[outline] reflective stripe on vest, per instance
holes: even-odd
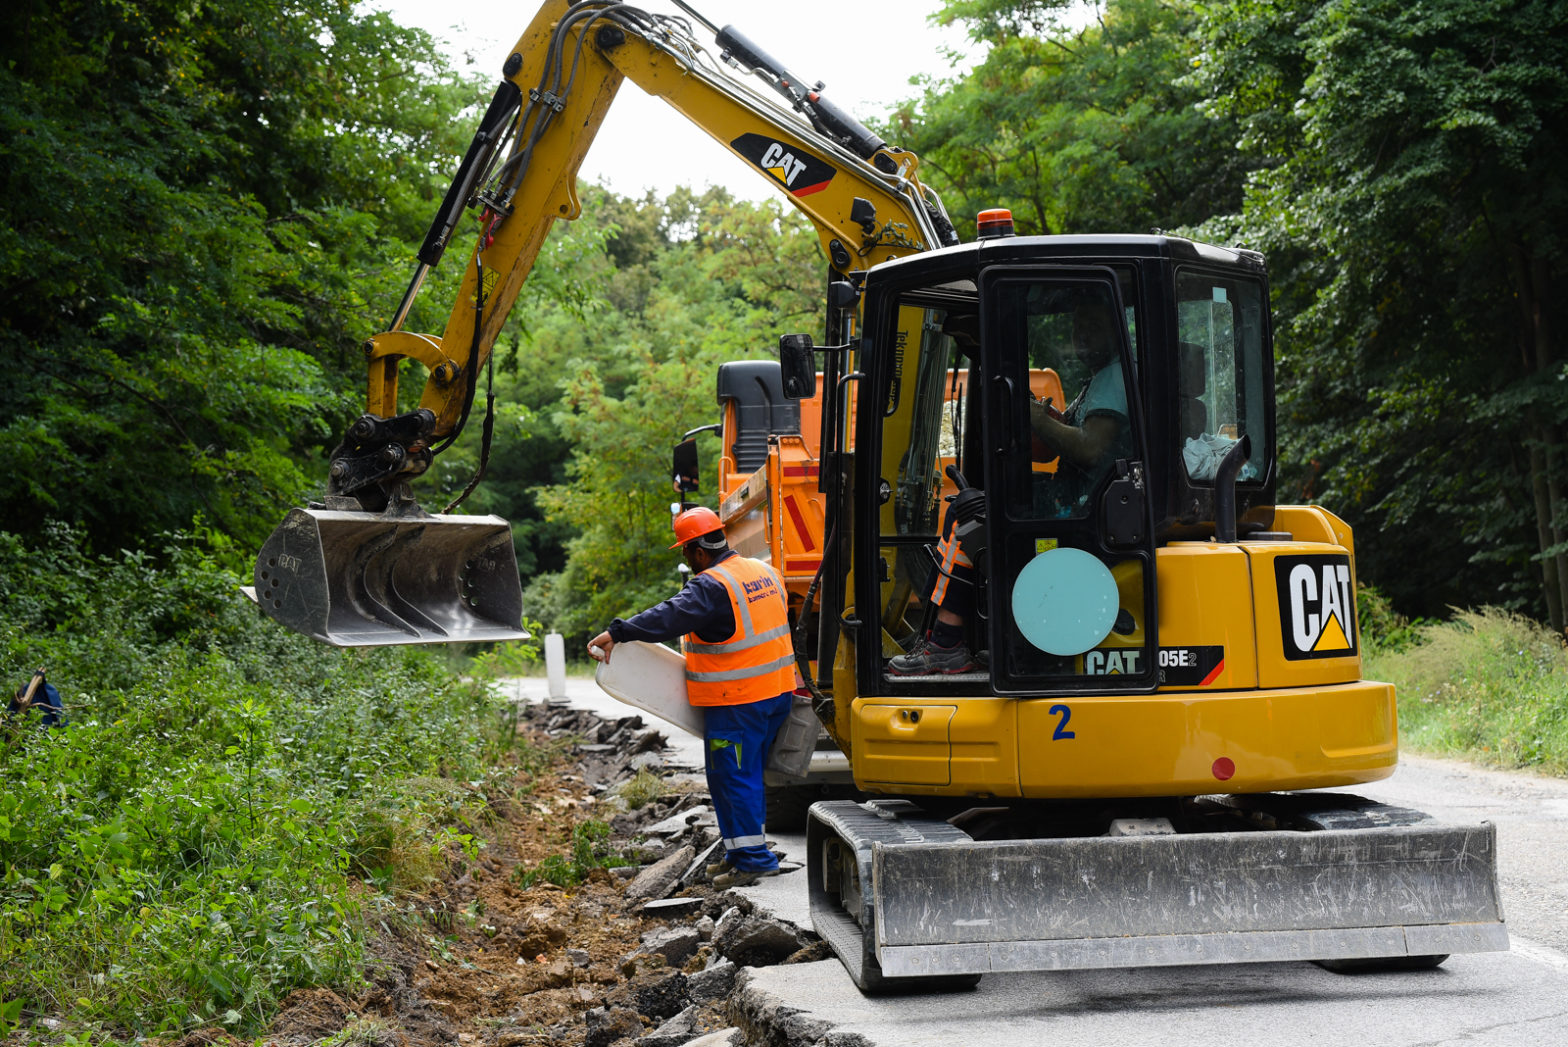
[[[787,624],[763,632],[742,641],[711,644],[695,641],[688,641],[686,646],[689,651],[711,654],[726,653],[750,648],[766,641],[789,635],[790,630]]]
[[[787,602],[781,578],[765,563],[752,559],[732,557],[709,568],[728,594],[736,627],[733,635],[718,643],[708,643],[689,633],[684,639],[688,698],[693,706],[735,705],[764,700],[793,689],[795,660],[787,615]]]
[[[741,680],[795,665],[794,653],[766,664],[736,670],[700,672],[687,671],[686,675],[687,681],[711,682]],[[774,692],[765,697],[772,697],[780,692]]]
[[[946,598],[952,571],[957,567],[972,568],[973,564],[956,539],[956,526],[943,536],[939,543],[938,550],[941,569],[937,573],[930,599],[931,604],[940,607]]]

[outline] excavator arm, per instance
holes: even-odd
[[[403,358],[423,363],[428,375],[419,407],[433,416],[428,440],[447,441],[463,428],[478,376],[554,221],[579,217],[576,174],[624,79],[661,98],[766,179],[812,222],[834,267],[844,272],[957,241],[943,211],[919,182],[915,154],[891,147],[814,91],[804,91],[784,67],[730,26],[716,32],[717,53],[698,42],[686,21],[615,3],[551,1],[542,7],[511,53],[501,84],[420,251],[420,265],[390,329],[369,340],[368,413],[390,420],[397,415],[398,369]],[[454,306],[440,337],[406,332],[400,326],[424,277],[454,238],[464,209],[479,210],[478,232]],[[776,87],[780,102],[760,93],[731,71],[731,64]]]
[[[577,218],[576,174],[624,79],[659,97],[764,177],[813,223],[836,273],[864,270],[887,260],[958,242],[938,199],[919,182],[917,157],[882,141],[731,26],[719,30],[676,2],[715,37],[711,46],[698,40],[693,21],[604,0],[546,0],[504,64],[503,77],[418,254],[418,266],[387,330],[364,343],[368,365],[367,408],[331,455],[327,498],[319,505],[294,510],[263,547],[256,569],[256,598],[265,611],[291,628],[331,643],[360,646],[501,639],[520,636],[520,593],[507,525],[499,519],[433,515],[419,508],[408,486],[464,431],[476,396],[479,374],[554,221]],[[477,211],[464,275],[442,334],[413,333],[402,327],[427,276],[454,240],[464,240],[463,215]],[[405,359],[423,365],[426,381],[417,409],[399,412],[399,375]]]

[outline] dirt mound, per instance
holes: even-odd
[[[353,1008],[333,991],[322,988],[296,990],[282,1001],[281,1008],[269,1031],[273,1039],[280,1043],[310,1043],[327,1037],[344,1028],[354,1013]]]

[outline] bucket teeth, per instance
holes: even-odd
[[[345,587],[356,610],[365,618],[379,622],[417,638],[427,633],[444,638],[449,633],[398,592],[394,574],[401,554],[418,555],[417,545],[425,529],[421,526],[393,528],[363,543],[345,566],[348,572]]]

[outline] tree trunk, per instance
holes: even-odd
[[[1565,509],[1561,486],[1558,479],[1562,454],[1561,443],[1555,428],[1548,426],[1548,433],[1555,441],[1547,447],[1546,466],[1548,505],[1551,515],[1551,533],[1554,547],[1560,550],[1564,547],[1565,531]],[[1559,603],[1563,605],[1568,617],[1568,555],[1560,551],[1553,556],[1559,588]],[[1556,622],[1553,627],[1561,634],[1568,622]]]
[[[1557,355],[1548,306],[1551,285],[1549,266],[1544,258],[1536,255],[1529,266],[1530,284],[1531,332],[1537,366],[1542,374],[1548,373],[1555,368]],[[1564,457],[1563,427],[1554,416],[1545,427],[1549,440],[1547,447],[1547,480],[1554,546],[1562,549],[1568,528],[1568,510],[1562,494],[1561,467]],[[1568,618],[1568,553],[1556,554],[1560,601],[1564,606],[1564,615]],[[1566,623],[1556,623],[1555,627],[1561,635]]]
[[[1526,429],[1533,443],[1530,452],[1530,472],[1540,553],[1562,546],[1568,527],[1559,469],[1564,456],[1561,428],[1554,416],[1543,417],[1544,406],[1537,405],[1528,412]],[[1512,251],[1515,286],[1520,313],[1520,347],[1525,374],[1548,374],[1555,364],[1556,355],[1547,307],[1550,274],[1545,259],[1533,254],[1527,245],[1515,244]],[[1542,558],[1542,582],[1551,627],[1561,635],[1565,629],[1565,612],[1568,608],[1568,555],[1560,551]]]
[[[1547,457],[1543,444],[1538,442],[1529,449],[1529,466],[1538,537],[1538,550],[1543,551],[1554,545],[1553,536],[1551,501],[1547,476]],[[1546,602],[1550,624],[1554,631],[1561,633],[1564,628],[1564,606],[1559,568],[1559,557],[1545,557],[1541,562],[1543,593]]]

